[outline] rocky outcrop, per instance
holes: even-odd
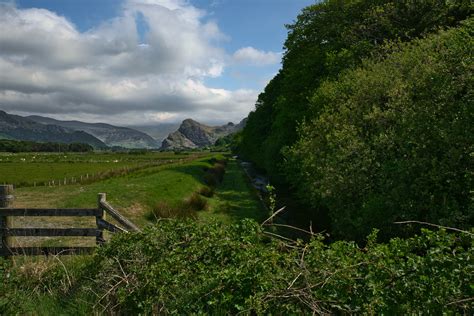
[[[42,124],[21,116],[8,114],[4,111],[0,111],[0,138],[16,140],[23,140],[41,142],[79,143],[83,143],[88,144],[97,149],[108,147],[104,143],[95,137],[83,131],[78,131],[51,124]]]
[[[126,148],[144,148],[148,149],[159,148],[160,144],[150,136],[142,132],[130,128],[114,126],[109,124],[101,123],[87,123],[79,121],[62,121],[40,116],[29,116],[28,118],[42,124],[52,124],[77,131],[82,131],[92,135],[102,141],[108,146],[116,146]]]
[[[191,119],[186,119],[181,124],[178,130],[168,135],[168,136],[162,143],[162,149],[168,150],[181,149],[188,149],[201,148],[213,145],[220,138],[236,132],[242,129],[245,124],[245,120],[236,125],[231,122],[222,126],[207,126]]]

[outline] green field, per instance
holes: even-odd
[[[109,172],[118,166],[145,166],[126,173],[110,174],[110,177],[91,182],[54,186],[19,187],[15,189],[14,207],[75,208],[96,208],[97,193],[107,193],[107,200],[125,216],[143,228],[152,222],[150,214],[157,204],[162,203],[177,205],[191,196],[201,188],[205,186],[204,179],[205,170],[213,166],[213,160],[225,158],[222,154],[206,153],[179,155],[165,153],[139,155],[118,154],[90,154],[84,155],[78,154],[58,156],[53,154],[41,156],[42,162],[31,162],[33,155],[27,156],[31,160],[22,162],[8,162],[0,164],[0,170],[7,170],[2,175],[2,182],[11,183],[5,175],[9,175],[21,182],[31,181],[30,179],[44,179],[53,174],[58,178],[63,171],[68,176],[94,172],[98,170]],[[259,220],[265,216],[262,205],[251,188],[237,161],[229,159],[223,181],[216,186],[214,195],[208,198],[202,197],[208,205],[206,209],[196,213],[198,221],[207,221],[215,219],[226,222],[231,222],[247,217]],[[17,227],[95,227],[94,218],[87,218],[19,217],[13,219],[12,226]],[[93,238],[50,238],[22,237],[11,240],[18,245],[58,245],[72,242],[76,245],[90,245],[94,243]],[[17,165],[17,171],[7,169],[12,165]],[[17,159],[25,158],[25,155],[12,155]],[[62,159],[68,159],[72,162],[66,162]]]
[[[97,180],[112,177],[116,172],[128,173],[136,169],[143,169],[150,166],[154,166],[199,156],[203,154],[195,153],[191,155],[187,154],[161,153],[126,154],[109,153],[63,154],[52,153],[22,154],[6,154],[4,153],[0,155],[0,183],[5,183],[12,184],[18,187],[31,186],[56,186],[71,183],[89,183]]]

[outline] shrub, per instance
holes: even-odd
[[[81,283],[64,282],[70,277],[59,263],[56,272],[44,277],[43,283],[51,285],[43,288],[45,295],[53,294],[68,300],[88,297],[90,307],[100,308],[95,313],[126,314],[152,314],[159,311],[165,314],[222,314],[237,314],[243,311],[247,314],[403,314],[465,314],[474,307],[473,297],[474,269],[472,264],[473,236],[466,234],[452,234],[442,230],[436,232],[423,230],[421,235],[406,239],[394,239],[387,243],[376,243],[376,234],[372,234],[365,248],[359,248],[355,243],[342,241],[326,244],[321,235],[315,235],[308,244],[283,242],[269,237],[258,223],[248,220],[231,225],[220,223],[199,224],[193,221],[167,220],[146,228],[143,233],[118,234],[94,256],[94,266],[101,269],[82,268],[84,276]],[[31,296],[27,286],[31,282],[17,282]],[[18,312],[18,307],[11,301],[4,302]],[[53,285],[62,283],[65,287],[59,290]]]
[[[218,164],[222,164],[220,165],[226,166],[227,164],[227,159],[220,159],[215,162]]]
[[[173,205],[168,202],[160,201],[153,207],[152,211],[147,214],[147,220],[155,220],[163,218],[177,218],[181,219],[188,218],[194,219],[198,217],[194,209],[190,207],[191,206],[184,202],[177,203],[176,205]]]
[[[209,198],[212,197],[214,194],[214,189],[208,186],[204,186],[200,188],[198,192],[201,195]]]
[[[435,231],[423,230],[421,235],[406,239],[397,238],[385,243],[376,243],[376,234],[370,235],[364,249],[351,242],[341,241],[328,244],[321,235],[316,235],[307,243],[281,241],[271,237],[255,221],[247,220],[231,225],[216,222],[203,224],[193,221],[166,220],[145,228],[143,232],[117,235],[84,264],[71,266],[59,262],[38,280],[32,280],[30,272],[24,275],[8,266],[0,266],[0,276],[4,277],[0,289],[9,296],[5,300],[0,295],[0,314],[36,314],[24,307],[34,300],[39,302],[48,297],[69,308],[79,302],[85,302],[90,311],[81,314],[223,314],[291,314],[385,314],[389,315],[418,314],[470,314],[474,307],[473,295],[474,269],[472,262],[474,239],[472,233],[448,233],[444,230]]]
[[[208,201],[196,192],[194,192],[191,196],[184,201],[184,205],[188,208],[192,210],[198,211],[207,209],[208,205]]]
[[[207,161],[212,164],[214,165],[210,168],[206,167],[202,168],[205,172],[204,177],[204,182],[209,186],[213,187],[217,185],[219,183],[223,181],[223,178],[225,173],[225,169],[227,162],[227,160],[223,159],[217,160],[216,158],[212,158]]]
[[[208,172],[203,175],[204,181],[208,186],[215,187],[218,183],[219,182],[217,177],[214,173]]]

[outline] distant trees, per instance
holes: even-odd
[[[370,0],[350,1],[327,0],[304,9],[294,24],[289,25],[282,68],[259,96],[256,106],[238,140],[238,152],[269,173],[273,181],[296,190],[304,203],[329,215],[331,229],[340,237],[361,239],[374,227],[383,227],[387,236],[400,233],[387,224],[397,219],[418,219],[453,225],[472,223],[474,211],[467,187],[472,187],[472,165],[469,156],[472,151],[473,119],[472,106],[472,23],[470,19],[474,6],[470,1],[410,1]]]
[[[90,152],[94,150],[92,146],[88,144],[80,143],[72,143],[68,144],[62,143],[53,143],[51,142],[43,143],[28,141],[2,140],[0,140],[0,152],[56,152],[60,151],[65,152]]]

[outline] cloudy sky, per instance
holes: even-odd
[[[253,109],[257,96],[280,67],[282,48],[287,32],[284,25],[293,21],[302,8],[314,2],[314,0],[77,0],[28,0],[0,1],[0,110],[22,115],[33,114],[48,116],[60,119],[76,119],[91,122],[105,122],[123,125],[145,125],[174,122],[190,117],[209,124],[239,121]]]

